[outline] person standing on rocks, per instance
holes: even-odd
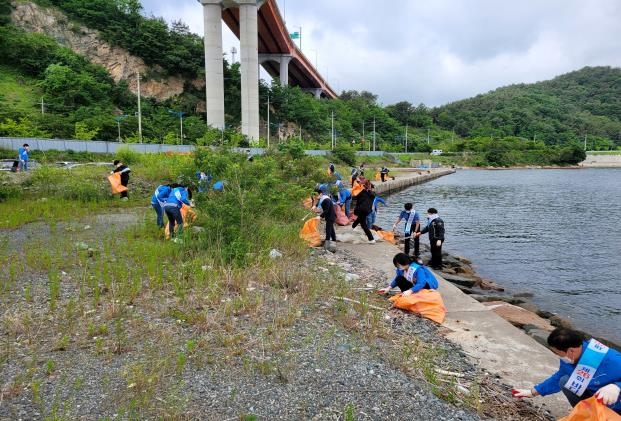
[[[560,357],[560,365],[558,371],[542,382],[528,389],[512,389],[512,395],[517,398],[531,398],[539,395],[544,396],[562,391],[572,406],[577,405],[580,401],[593,396],[621,416],[621,402],[620,398],[621,384],[621,352],[608,347],[593,339],[586,341],[580,333],[574,330],[560,327],[552,331],[548,337],[547,342],[551,350]]]
[[[320,213],[320,217],[324,219],[326,224],[325,233],[325,239],[326,243],[332,241],[336,242],[336,235],[334,225],[336,218],[336,214],[332,200],[329,194],[320,189],[315,190],[318,194],[316,205],[312,209],[315,213]]]
[[[375,194],[372,189],[372,183],[368,180],[366,180],[363,186],[363,190],[356,196],[356,205],[354,211],[354,213],[357,217],[352,225],[352,229],[360,224],[367,237],[370,244],[372,244],[376,242],[367,224],[367,217],[372,211],[373,202],[375,198]]]
[[[404,296],[416,293],[423,289],[438,289],[438,282],[434,275],[421,263],[417,263],[411,262],[410,257],[404,253],[398,253],[393,258],[393,263],[396,268],[396,275],[388,286],[378,291],[381,294],[387,294],[392,288],[399,287]]]
[[[434,208],[429,208],[427,212],[428,213],[427,224],[422,230],[414,235],[417,237],[428,232],[431,252],[431,262],[430,266],[434,269],[438,270],[442,270],[442,247],[445,237],[444,221],[438,216],[438,211]]]
[[[120,172],[120,182],[122,186],[127,187],[128,185],[130,172],[131,172],[130,168],[117,159],[113,163],[115,169],[110,173],[115,173]],[[120,196],[121,200],[128,200],[128,190],[126,190],[122,192],[121,191]]]
[[[404,235],[404,254],[409,255],[410,253],[411,239],[414,243],[414,257],[418,259],[420,250],[420,238],[414,234],[420,232],[420,216],[413,208],[413,204],[408,202],[404,204],[404,209],[400,212],[399,216],[393,225],[392,229],[395,230],[401,220],[405,220]]]

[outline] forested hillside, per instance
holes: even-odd
[[[489,93],[436,108],[432,112],[435,121],[444,128],[453,129],[461,136],[491,136],[495,137],[516,136],[531,139],[539,139],[548,144],[561,144],[583,140],[585,134],[589,143],[588,148],[607,149],[621,145],[621,69],[606,67],[588,67],[557,77],[551,80],[527,85],[523,84],[504,87]]]
[[[260,82],[261,146],[267,143],[267,101],[270,97],[270,145],[296,143],[303,148],[330,148],[334,136],[337,148],[409,152],[439,149],[466,157],[468,165],[561,164],[580,162],[583,155],[585,133],[589,149],[615,149],[621,145],[621,69],[600,67],[585,69],[532,85],[514,85],[438,108],[430,108],[404,101],[389,105],[380,104],[376,95],[363,89],[340,92],[339,100],[317,100],[299,89]],[[137,97],[127,80],[115,81],[105,68],[94,64],[45,33],[33,33],[15,24],[11,14],[19,4],[0,0],[0,136],[29,136],[109,140],[138,141]],[[159,100],[142,95],[142,133],[144,142],[245,146],[249,141],[239,134],[241,116],[239,63],[224,62],[226,131],[206,127],[204,111],[204,88],[197,87],[196,81],[205,78],[202,38],[190,32],[183,22],[168,24],[161,18],[144,16],[139,0],[97,0],[89,2],[74,0],[35,0],[44,13],[65,13],[59,19],[72,36],[79,36],[87,28],[97,30],[101,41],[141,59],[149,68],[140,75],[145,84],[168,77],[182,78],[185,82],[182,93]],[[183,117],[183,138],[181,134],[179,114]]]

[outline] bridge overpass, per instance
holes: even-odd
[[[203,5],[204,26],[207,124],[217,128],[224,128],[224,88],[222,46],[222,20],[240,40],[240,62],[242,105],[242,132],[252,140],[259,140],[259,102],[258,97],[259,63],[273,77],[278,77],[283,85],[289,84],[310,91],[317,97],[337,98],[337,94],[329,85],[291,39],[275,0],[197,0]]]

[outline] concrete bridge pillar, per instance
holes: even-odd
[[[207,124],[215,128],[223,129],[225,124],[224,111],[224,87],[222,45],[222,8],[220,0],[198,0],[203,6],[204,30],[205,71],[206,85],[206,106]]]
[[[242,107],[242,134],[246,135],[252,143],[259,140],[259,78],[258,45],[258,9],[263,1],[249,0],[238,0],[237,3],[239,8],[240,22],[240,60]]]
[[[279,77],[281,86],[288,86],[288,68],[289,64],[293,58],[293,56],[288,54],[259,54],[259,63],[262,64],[267,61],[274,61],[279,63],[280,67],[280,72]]]
[[[321,88],[309,88],[307,89],[304,90],[311,93],[315,96],[316,99],[320,99],[323,92],[323,89]]]

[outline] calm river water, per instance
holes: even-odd
[[[412,187],[387,197],[389,206],[380,210],[376,224],[388,228],[396,219],[405,202],[411,201],[424,218],[428,207],[436,207],[445,222],[446,234],[445,251],[464,256],[472,260],[479,275],[493,280],[506,287],[509,292],[531,292],[535,295],[532,301],[542,309],[556,313],[567,318],[579,329],[621,343],[621,272],[619,268],[621,249],[621,169],[539,170],[463,170],[422,185]],[[428,243],[426,235],[423,242]]]

